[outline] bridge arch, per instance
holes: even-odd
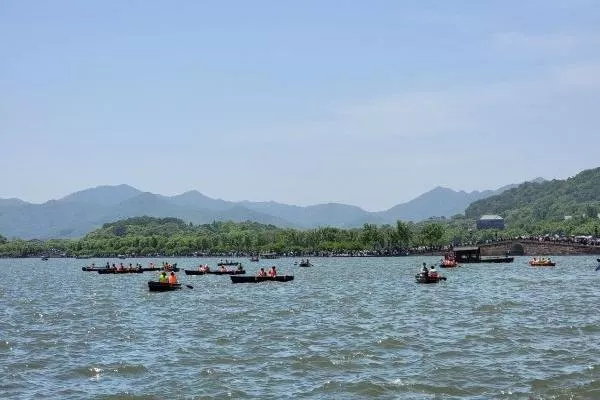
[[[510,246],[509,251],[511,255],[520,256],[522,256],[526,254],[525,248],[522,243],[518,242],[515,242]]]

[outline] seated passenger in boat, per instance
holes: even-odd
[[[265,268],[261,268],[259,272],[257,274],[258,277],[266,277],[267,275],[266,271],[263,269]]]
[[[277,276],[276,267],[274,266],[272,266],[271,269],[268,274],[271,277],[275,277]]]
[[[167,283],[168,281],[167,275],[165,271],[163,271],[159,276],[159,282],[163,283]]]
[[[432,265],[429,270],[428,275],[431,278],[436,278],[438,277],[438,273],[435,268],[436,267]]]
[[[177,278],[174,272],[171,272],[168,278],[168,283],[171,284],[176,284],[178,283]]]
[[[220,272],[228,272],[227,268],[223,265],[220,267]]]
[[[239,264],[237,268],[238,271],[243,271],[243,268],[241,264]]]
[[[423,275],[427,276],[428,274],[428,269],[425,262],[423,262],[422,268],[420,270],[420,274]]]

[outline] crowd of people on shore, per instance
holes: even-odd
[[[499,236],[493,239],[489,239],[484,241],[479,241],[475,243],[466,243],[460,245],[467,245],[465,244],[473,245],[495,243],[499,242],[520,240],[523,241],[550,242],[554,244],[576,245],[589,246],[600,246],[600,237],[588,236],[563,236],[556,234],[554,235],[546,234],[544,235],[525,235],[514,237],[509,237]]]

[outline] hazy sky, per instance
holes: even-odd
[[[96,185],[126,183],[146,191],[168,195],[195,189],[209,196],[229,200],[270,200],[301,205],[335,201],[378,211],[409,200],[438,185],[460,190],[484,190],[535,178],[564,178],[600,164],[600,3],[594,0],[408,1],[220,1],[54,1],[0,0],[0,198],[16,197],[37,203]]]

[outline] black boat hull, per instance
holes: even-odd
[[[423,284],[438,283],[438,282],[443,280],[444,282],[446,279],[446,277],[439,276],[434,278],[434,277],[425,276],[422,274],[416,274],[415,277],[417,283]]]
[[[96,271],[99,274],[122,274],[139,273],[143,273],[143,270],[139,269],[130,270],[124,269],[126,270],[103,269],[100,269]]]
[[[161,282],[152,281],[148,281],[149,292],[150,291],[161,292],[168,291],[172,291],[181,289],[181,284],[177,283],[178,284],[173,284]]]
[[[239,276],[234,275],[230,276],[232,283],[256,283],[270,281],[285,282],[294,280],[294,276],[286,275],[273,277],[267,276],[268,277],[248,276]]]
[[[231,271],[208,271],[188,270],[184,270],[186,275],[203,275],[207,274],[222,275],[232,275],[245,274],[246,272],[245,270],[237,271],[239,270]]]

